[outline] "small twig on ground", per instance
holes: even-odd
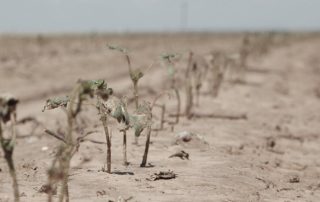
[[[237,114],[233,115],[223,114],[217,114],[211,113],[213,114],[206,114],[194,113],[193,112],[192,117],[197,118],[209,118],[224,119],[237,120],[242,119],[246,120],[247,119],[247,115],[245,114]],[[169,114],[170,117],[174,117],[178,116],[177,114]],[[179,114],[179,116],[184,116],[186,115],[184,114]]]

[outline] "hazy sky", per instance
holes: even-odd
[[[187,25],[184,25],[190,30],[211,30],[215,31],[236,30],[282,29],[299,30],[303,29],[312,30],[320,30],[320,0],[0,0],[0,32],[101,32],[107,31],[111,32],[118,31],[173,31],[180,30],[184,21],[181,16],[188,16]],[[188,13],[182,14],[181,9],[183,2],[188,2]]]

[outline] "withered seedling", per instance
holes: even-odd
[[[251,47],[249,35],[247,35],[243,38],[242,43],[239,52],[240,57],[239,59],[238,76],[238,77],[235,82],[238,83],[244,83],[245,81],[245,74],[247,70],[248,62],[248,58],[251,51]]]
[[[125,99],[120,99],[114,96],[112,96],[105,102],[103,104],[104,111],[110,116],[117,120],[120,125],[119,127],[119,131],[123,134],[123,163],[125,166],[129,164],[127,160],[127,130],[129,129],[130,125],[130,121],[129,114],[127,110],[127,105]]]
[[[164,95],[171,95],[167,92],[163,92],[159,94],[154,98],[154,99],[152,103],[151,108],[152,110],[155,106],[156,107],[160,108],[161,112],[160,117],[160,128],[156,129],[153,129],[159,131],[160,131],[164,129],[164,123],[167,121],[165,121],[166,105],[164,104],[157,104],[157,101]]]
[[[133,84],[133,89],[134,89],[133,93],[135,105],[136,110],[137,109],[139,105],[139,98],[138,83],[140,79],[144,76],[143,70],[140,68],[133,69],[131,63],[131,59],[128,50],[125,48],[124,48],[117,46],[112,45],[108,45],[108,47],[110,50],[114,50],[124,54],[128,67],[129,75],[131,80]],[[152,67],[153,63],[147,68],[149,69]]]
[[[73,132],[77,115],[81,112],[82,102],[87,99],[87,96],[93,97],[95,93],[99,93],[100,97],[104,98],[108,94],[110,90],[106,88],[103,80],[91,80],[89,81],[80,81],[76,84],[71,93],[70,96],[67,96],[59,98],[48,99],[45,106],[43,111],[48,110],[54,109],[59,107],[63,109],[67,116],[67,128],[65,133],[62,137],[48,130],[45,131],[49,134],[53,136],[62,141],[58,151],[51,167],[48,172],[48,201],[52,201],[52,196],[54,187],[56,183],[61,182],[61,189],[59,193],[59,201],[62,202],[65,200],[69,202],[68,181],[70,167],[70,163],[72,158],[77,151],[80,146],[80,142],[82,142],[83,138],[74,136]]]
[[[197,66],[192,65],[193,63],[193,52],[190,52],[189,55],[188,63],[187,68],[185,72],[185,82],[186,94],[186,98],[185,113],[187,118],[190,119],[192,115],[193,101],[193,90],[192,77],[191,73],[192,73],[194,67],[197,68]]]
[[[142,68],[137,68],[133,69],[131,63],[131,59],[129,53],[129,51],[125,48],[113,45],[107,45],[110,50],[118,51],[118,52],[122,53],[125,57],[126,63],[127,61],[129,75],[131,80],[133,84],[133,93],[135,105],[135,109],[137,110],[139,105],[139,94],[138,83],[140,79],[144,76],[144,72],[143,72]],[[154,62],[145,70],[147,71],[153,67]],[[135,144],[138,144],[138,138],[139,137],[135,136]]]
[[[188,66],[187,64],[186,75],[187,73],[189,78],[190,79],[186,80],[186,88],[188,89],[188,85],[191,85],[192,85],[192,90],[188,90],[187,91],[187,96],[192,91],[194,92],[195,102],[196,106],[199,106],[200,95],[200,91],[203,86],[203,82],[204,82],[208,73],[209,68],[209,64],[207,60],[206,55],[202,56],[203,55],[197,55],[190,51],[189,53]],[[190,102],[189,102],[187,97],[187,103],[191,104]],[[192,104],[192,106],[193,105],[194,101]],[[188,83],[190,80],[189,84]]]
[[[102,122],[106,138],[107,148],[107,156],[106,158],[107,168],[106,170],[104,169],[107,173],[111,173],[111,136],[109,130],[108,112],[107,111],[103,103],[107,102],[109,98],[113,93],[113,92],[112,88],[108,88],[107,83],[103,80],[89,80],[87,81],[83,81],[82,83],[83,89],[85,89],[86,94],[89,94],[91,98],[96,97],[97,101],[96,107],[98,110],[100,117],[101,122]]]
[[[211,65],[212,71],[212,84],[211,93],[213,97],[217,97],[219,93],[222,83],[223,82],[225,73],[229,64],[231,60],[229,60],[225,54],[225,53],[218,51],[216,51],[212,53]]]
[[[138,108],[133,114],[129,114],[127,110],[127,105],[125,99],[120,99],[113,96],[108,99],[108,101],[103,103],[104,111],[110,116],[116,119],[120,125],[119,131],[123,133],[123,164],[128,166],[127,155],[127,138],[126,133],[129,128],[133,128],[135,137],[139,137],[144,130],[147,129],[147,135],[145,147],[145,151],[143,157],[142,164],[141,162],[141,167],[145,167],[147,160],[148,153],[150,142],[151,131],[152,109],[150,104],[146,102],[139,104]]]
[[[8,165],[11,178],[12,178],[12,185],[14,197],[14,202],[18,202],[20,201],[19,196],[19,190],[16,172],[13,159],[13,155],[16,139],[16,108],[19,101],[14,97],[10,95],[0,95],[0,140],[1,146],[3,150],[5,159]],[[11,122],[11,136],[7,138],[6,139],[3,133],[2,124],[5,124],[9,122]]]
[[[145,150],[143,156],[142,162],[139,167],[144,167],[146,166],[149,148],[150,143],[150,139],[152,130],[151,125],[152,127],[152,109],[150,104],[146,102],[141,103],[138,108],[133,115],[130,116],[130,126],[133,128],[135,132],[135,136],[140,136],[140,135],[145,128],[147,129],[146,134],[147,134],[145,146]]]
[[[62,142],[54,159],[51,167],[48,171],[48,185],[47,183],[48,191],[48,202],[52,202],[52,197],[56,183],[61,182],[61,189],[59,193],[59,202],[63,202],[64,200],[69,201],[68,180],[70,166],[70,162],[73,155],[76,151],[76,143],[72,133],[73,133],[73,127],[75,115],[73,109],[73,105],[75,101],[76,97],[76,88],[75,88],[70,98],[67,97],[48,99],[45,106],[43,110],[49,110],[61,107],[63,108],[67,115],[67,124],[66,134],[62,137],[53,133],[48,130],[45,131],[50,135],[54,134],[53,136],[62,141]]]
[[[162,54],[162,58],[164,61],[167,68],[170,81],[170,87],[175,93],[177,101],[176,116],[175,124],[178,124],[181,111],[181,100],[179,91],[176,83],[177,81],[176,75],[176,71],[175,64],[173,60],[178,58],[179,56],[178,54],[170,53],[164,53],[166,54]]]

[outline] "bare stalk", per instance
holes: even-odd
[[[127,142],[126,129],[124,129],[123,131],[122,129],[123,137],[123,165],[127,166],[128,165],[127,156]]]
[[[219,93],[221,86],[224,76],[224,72],[222,71],[221,71],[217,74],[216,81],[214,83],[213,87],[213,91],[212,95],[213,97],[217,97]]]
[[[238,77],[237,82],[244,82],[245,80],[245,73],[247,69],[247,62],[249,55],[250,49],[250,43],[249,36],[245,36],[242,42],[242,46],[240,50],[240,57],[239,64]]]
[[[163,104],[161,107],[161,115],[160,126],[160,130],[163,130],[164,128],[165,116],[166,106]]]
[[[181,100],[178,88],[176,86],[176,80],[174,75],[171,75],[171,87],[174,91],[176,96],[177,102],[177,106],[176,111],[177,109],[177,114],[180,114],[181,108]],[[168,62],[171,66],[172,64],[172,69],[173,67],[173,62],[169,59],[171,58],[168,58]],[[177,116],[175,122],[175,124],[178,124],[179,122],[179,116]]]
[[[147,128],[147,135],[146,140],[145,149],[143,157],[142,162],[140,165],[140,167],[144,167],[146,166],[148,154],[150,142],[151,132],[151,126],[150,124]]]
[[[55,158],[52,163],[51,167],[48,171],[48,184],[47,182],[48,190],[48,196],[47,200],[48,202],[52,202],[52,198],[54,193],[54,185],[56,180],[57,180],[55,175],[53,174],[55,174],[55,170],[56,164],[58,159],[56,158]],[[62,155],[58,153],[57,155]]]
[[[138,82],[133,81],[134,90],[133,95],[134,93],[134,100],[136,109],[137,109],[139,105],[139,101],[138,86]]]
[[[190,73],[191,71],[191,66],[192,62],[193,54],[191,51],[189,55],[188,65],[187,67],[185,77],[186,75],[186,105],[185,112],[188,119],[190,119],[192,115],[192,110],[191,112],[193,105],[193,98],[192,85],[192,81]]]
[[[212,94],[211,94],[214,98],[218,96],[220,90],[224,77],[228,64],[229,66],[229,61],[226,55],[220,52],[217,52],[213,54],[213,59],[211,60],[212,70],[212,77],[213,75],[212,82],[212,88],[211,90]]]
[[[14,201],[17,202],[19,202],[20,201],[19,196],[19,191],[16,173],[14,163],[12,156],[13,156],[14,146],[14,142],[11,141],[14,139],[8,140],[4,139],[2,131],[2,127],[1,120],[0,121],[0,139],[1,145],[5,155],[4,156],[8,165],[11,178],[12,178],[12,185],[14,197]],[[14,123],[12,123],[12,124],[14,128]]]
[[[73,137],[73,126],[75,119],[81,108],[78,104],[76,107],[76,110],[74,110],[74,104],[76,100],[80,98],[79,93],[80,95],[81,85],[76,85],[76,86],[73,90],[70,99],[70,101],[67,107],[67,121],[68,125],[65,140],[67,144],[63,144],[63,150],[62,155],[60,158],[60,163],[63,174],[62,183],[61,189],[59,197],[59,202],[63,202],[64,198],[65,196],[66,198],[66,202],[69,202],[69,198],[68,183],[70,166],[70,162],[74,153],[77,148],[76,143]],[[77,101],[80,102],[80,100]]]
[[[163,130],[164,128],[165,119],[166,105],[164,104],[160,105],[155,103],[159,100],[157,99],[161,98],[165,93],[166,95],[166,92],[161,92],[163,93],[158,94],[153,101],[151,106],[151,110],[154,110],[152,109],[156,106],[160,108],[161,109],[160,124],[160,129],[157,130]]]
[[[179,91],[176,87],[174,87],[174,91],[176,96],[177,102],[177,106],[176,111],[177,109],[177,114],[180,114],[181,108],[181,100],[180,96]],[[177,116],[175,122],[175,124],[178,124],[179,122],[179,116]]]
[[[177,114],[180,114],[181,108],[181,101],[179,91],[177,87],[176,86],[175,66],[173,61],[171,60],[177,56],[176,54],[164,54],[162,57],[162,59],[166,62],[169,75],[170,81],[170,87],[175,93],[175,94],[177,101],[177,106],[176,111],[177,109]],[[178,124],[179,122],[179,116],[177,116],[175,122],[173,123]]]
[[[138,72],[134,72],[131,65],[131,60],[129,55],[127,54],[125,54],[126,62],[127,60],[129,74],[133,84],[134,91],[133,93],[136,110],[138,108],[139,104],[138,87],[138,83],[139,79],[143,76],[141,74],[141,77],[135,74],[139,73]]]
[[[105,133],[107,145],[107,156],[106,160],[107,164],[107,168],[106,172],[109,173],[111,173],[111,140],[109,132],[108,123],[108,119],[107,114],[103,111],[103,107],[101,102],[99,98],[98,100],[99,112],[101,117],[100,118],[101,121],[103,125]]]
[[[195,86],[196,94],[196,106],[199,106],[200,94],[200,90],[202,86],[201,79],[202,79],[201,77],[201,73],[198,73],[196,76],[196,82]]]

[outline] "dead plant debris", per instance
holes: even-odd
[[[168,170],[170,171],[161,171],[157,173],[155,173],[148,178],[146,179],[150,181],[163,180],[167,180],[176,178],[177,174],[176,174],[172,171]]]
[[[169,157],[169,158],[178,157],[182,159],[183,160],[187,159],[188,161],[189,159],[189,154],[186,152],[182,150],[170,156]]]

